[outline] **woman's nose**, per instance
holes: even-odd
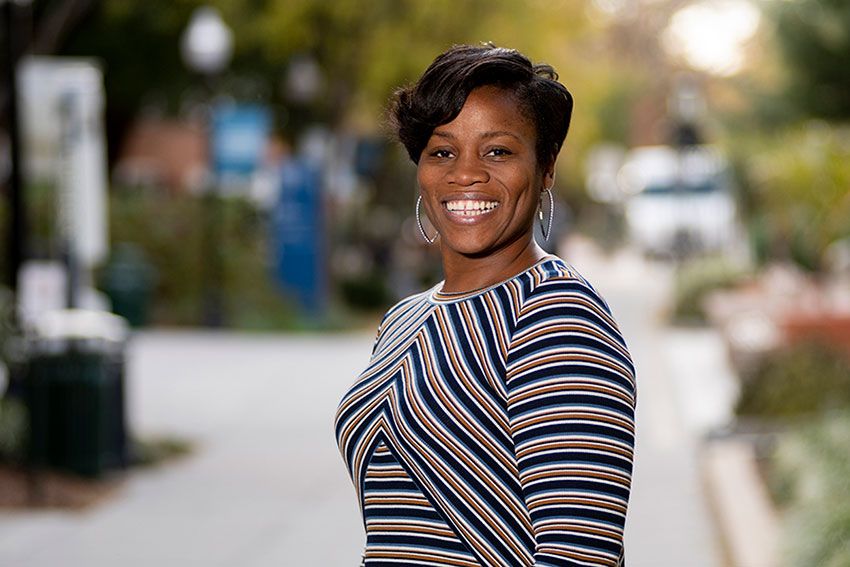
[[[489,179],[489,174],[477,156],[468,154],[457,157],[454,163],[454,167],[451,170],[448,182],[463,186],[469,186],[478,183],[486,183]]]

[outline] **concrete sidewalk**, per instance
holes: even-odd
[[[367,362],[373,334],[280,336],[178,332],[147,332],[136,336],[131,349],[128,401],[132,429],[139,434],[181,435],[196,441],[196,452],[188,458],[160,468],[133,472],[122,490],[109,502],[84,512],[0,512],[0,565],[20,567],[273,567],[354,567],[359,560],[364,537],[354,493],[332,435],[333,415],[339,398]],[[663,323],[663,310],[670,295],[670,272],[662,266],[647,264],[629,252],[605,259],[593,250],[570,246],[564,254],[604,295],[617,318],[634,357],[639,385],[637,461],[627,531],[627,554],[629,567],[715,567],[720,565],[715,536],[705,504],[696,455],[699,427],[694,425],[687,400],[702,396],[703,376],[683,371],[670,356],[671,338]],[[677,336],[677,349],[695,345],[693,337]]]
[[[276,566],[328,566],[357,564],[361,550],[363,534],[354,493],[333,439],[333,415],[339,398],[368,359],[372,335],[326,336],[266,336],[258,335],[152,332],[136,336],[131,351],[128,395],[130,419],[136,433],[180,435],[196,441],[196,451],[190,458],[156,469],[133,472],[121,492],[108,503],[84,512],[1,512],[0,517],[0,565],[22,567]]]
[[[672,269],[669,265],[645,261],[636,251],[625,249],[604,257],[588,240],[572,239],[562,254],[593,284],[606,300],[619,324],[634,361],[638,386],[637,437],[632,491],[626,529],[626,554],[628,567],[718,567],[722,565],[717,533],[709,512],[708,501],[700,470],[699,441],[704,431],[724,419],[728,410],[728,377],[714,373],[724,355],[711,332],[670,329],[666,323],[672,295]],[[683,368],[681,362],[682,354],[691,362]]]

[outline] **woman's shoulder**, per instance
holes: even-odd
[[[573,266],[564,260],[558,258],[541,264],[533,277],[526,282],[527,287],[517,317],[512,343],[519,353],[535,344],[553,346],[561,343],[551,340],[552,336],[569,337],[591,346],[598,352],[606,352],[621,362],[625,371],[634,377],[634,367],[625,338],[607,302],[590,281]]]
[[[411,294],[397,301],[386,310],[379,326],[379,332],[386,328],[388,323],[403,317],[404,314],[420,306],[428,300],[428,296],[432,292],[434,287]]]
[[[530,277],[526,278],[525,284],[523,305],[527,308],[536,305],[550,305],[558,299],[569,302],[583,298],[599,305],[610,315],[611,311],[606,301],[591,282],[572,264],[558,256],[553,255],[546,261],[539,264],[534,270],[529,273]]]
[[[398,300],[387,309],[386,314],[390,315],[401,310],[426,302],[429,296],[436,286],[432,286],[431,288],[419,291],[406,296]]]

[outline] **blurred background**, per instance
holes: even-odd
[[[216,0],[0,0],[2,79],[0,86],[0,395],[0,564],[21,567],[144,565],[346,566],[358,564],[364,536],[355,496],[333,438],[333,415],[340,397],[365,365],[379,318],[394,301],[440,281],[439,251],[420,240],[414,223],[415,170],[385,127],[385,109],[392,90],[415,79],[438,53],[455,43],[494,42],[553,65],[576,99],[572,126],[558,163],[553,234],[544,245],[571,263],[604,294],[633,354],[639,385],[637,460],[626,535],[629,566],[850,567],[850,0],[430,0]]]

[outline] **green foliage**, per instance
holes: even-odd
[[[138,189],[119,188],[110,195],[110,239],[113,245],[125,245],[131,243],[139,248],[152,265],[159,276],[154,295],[154,312],[151,317],[156,323],[166,325],[196,324],[200,308],[199,299],[203,273],[201,239],[202,208],[200,200],[187,195],[165,195]],[[102,274],[99,280],[104,284]]]
[[[628,139],[630,106],[657,81],[657,70],[633,63],[640,55],[622,58],[605,45],[617,29],[594,18],[589,0],[516,2],[512,0],[430,0],[376,0],[368,3],[357,0],[178,0],[164,4],[140,0],[97,2],[89,15],[70,37],[61,54],[98,58],[104,67],[108,140],[112,159],[116,159],[129,126],[143,106],[172,116],[182,114],[204,98],[199,77],[194,77],[181,61],[179,43],[193,10],[202,4],[215,5],[234,32],[234,56],[229,68],[208,87],[239,101],[265,102],[275,115],[276,128],[287,140],[296,140],[306,126],[322,122],[334,130],[375,133],[383,124],[385,107],[392,90],[415,79],[439,52],[456,43],[478,43],[484,41],[519,49],[535,60],[552,64],[577,101],[568,141],[559,161],[558,192],[578,210],[588,200],[584,190],[582,164],[584,151],[598,141]],[[292,63],[305,55],[317,63],[323,78],[319,94],[311,101],[292,100],[282,87]],[[376,181],[376,194],[414,187],[397,177]],[[194,307],[185,302],[171,304],[180,318]],[[172,283],[164,282],[166,293]]]
[[[28,421],[26,409],[22,401],[15,399],[0,397],[0,461],[13,462],[17,463],[23,460],[26,447],[26,442],[28,431]]]
[[[702,303],[711,292],[731,287],[748,277],[748,271],[731,264],[729,260],[721,256],[696,258],[681,266],[675,274],[672,319],[675,324],[706,324],[707,318]]]
[[[24,457],[28,428],[26,408],[20,400],[5,396],[6,392],[0,388],[0,462],[20,462]],[[11,369],[18,361],[20,357],[19,353],[13,352],[9,341],[17,333],[12,323],[12,311],[14,307],[12,291],[0,285],[0,372],[5,372],[7,384],[10,379]],[[4,228],[0,223],[0,229]]]
[[[780,47],[791,72],[788,88],[789,98],[811,116],[835,120],[850,120],[850,3],[846,0],[795,0],[771,3],[768,10],[776,24],[776,31]]]
[[[164,194],[149,190],[124,188],[112,192],[110,203],[110,231],[113,244],[132,243],[142,250],[157,275],[153,299],[152,322],[159,325],[194,325],[199,323],[202,296],[208,271],[206,265],[210,260],[204,246],[203,226],[206,221],[216,224],[220,247],[218,251],[222,262],[222,287],[228,323],[237,328],[260,329],[286,329],[295,325],[296,313],[272,281],[267,248],[267,224],[251,204],[239,199],[221,199],[217,215],[209,207],[211,203],[187,194]]]
[[[577,101],[576,116],[559,163],[559,189],[566,195],[583,193],[581,167],[583,151],[598,141],[627,138],[628,106],[652,84],[651,71],[605,49],[606,35],[618,33],[588,16],[594,11],[587,0],[516,2],[512,0],[429,0],[377,0],[369,3],[356,0],[181,0],[156,4],[145,0],[125,0],[97,3],[90,14],[70,38],[60,54],[98,58],[105,71],[107,125],[110,154],[114,160],[130,123],[142,107],[151,107],[172,116],[178,114],[203,98],[200,78],[192,76],[181,61],[179,43],[193,10],[204,3],[218,7],[234,35],[234,55],[229,69],[214,81],[215,90],[241,101],[261,101],[270,105],[278,128],[288,140],[296,139],[306,126],[317,123],[372,133],[382,127],[386,102],[394,89],[415,80],[436,55],[453,44],[488,42],[519,49],[535,60],[552,64]],[[291,63],[303,55],[312,58],[320,67],[324,83],[313,101],[292,101],[282,86]]]
[[[850,408],[850,363],[846,354],[817,341],[802,342],[767,356],[750,375],[742,377],[742,391],[735,409],[738,415],[767,418],[804,416],[833,410]]]
[[[130,453],[132,456],[132,464],[142,466],[154,466],[171,459],[181,457],[190,454],[193,450],[193,446],[191,442],[181,438],[171,437],[137,438],[133,437],[130,441]]]
[[[98,57],[104,64],[110,124],[132,115],[142,104],[154,101],[172,112],[179,108],[188,88],[196,81],[180,59],[179,41],[194,8],[206,4],[216,6],[234,34],[234,56],[230,68],[216,87],[242,99],[259,99],[272,103],[290,136],[309,122],[375,124],[392,90],[418,76],[436,54],[455,43],[490,41],[517,48],[555,64],[565,73],[577,57],[561,47],[566,38],[579,36],[586,24],[583,2],[575,1],[558,5],[500,0],[455,2],[451,0],[378,0],[364,3],[357,0],[179,0],[163,4],[137,0],[98,3],[92,14],[72,36],[61,54]],[[309,55],[320,65],[324,78],[324,87],[316,100],[308,103],[288,100],[280,85],[290,63],[301,55]]]
[[[392,303],[392,298],[386,282],[386,275],[382,273],[371,273],[360,277],[351,277],[340,282],[340,292],[345,303],[356,309],[365,310],[379,310]]]
[[[2,241],[5,245],[9,236],[8,229],[10,221],[9,216],[9,198],[2,198],[0,201],[0,230],[4,230]],[[9,269],[9,257],[8,253],[2,253],[0,256],[0,278],[2,278],[2,285],[6,286],[10,283]],[[4,191],[4,196],[8,195],[8,191]]]
[[[794,127],[770,137],[739,138],[729,148],[737,167],[745,209],[758,260],[767,261],[775,258],[790,260],[809,270],[820,271],[824,264],[824,252],[829,244],[850,234],[850,128],[818,123],[811,123]]]
[[[9,339],[13,335],[12,318],[14,307],[14,297],[11,291],[4,286],[0,286],[0,365],[7,359],[7,350]]]
[[[845,412],[827,416],[782,439],[772,460],[768,475],[771,487],[779,496],[780,505],[784,508],[783,545],[788,567],[847,567],[850,563],[850,498],[850,458],[850,413]]]
[[[630,145],[631,139],[631,114],[642,89],[647,87],[638,81],[631,80],[628,74],[624,73],[622,81],[611,85],[610,89],[601,99],[595,109],[596,118],[599,126],[599,134],[600,138],[609,142],[616,142],[626,146]]]
[[[204,244],[204,222],[214,222],[217,228],[226,324],[234,328],[250,330],[344,329],[360,323],[342,306],[332,304],[328,318],[322,321],[306,320],[277,286],[272,274],[269,246],[269,227],[264,214],[247,201],[237,198],[220,198],[218,213],[210,209],[210,202],[188,193],[169,193],[152,188],[116,187],[110,193],[108,210],[111,251],[113,255],[95,274],[98,287],[114,297],[123,293],[120,303],[128,303],[138,321],[158,326],[194,326],[201,323],[202,299],[208,272],[209,253]],[[42,185],[28,187],[30,237],[31,249],[41,258],[58,258],[55,229],[55,201],[53,187]],[[11,305],[8,294],[0,293],[0,347],[9,331],[7,312]],[[129,272],[115,273],[115,262],[129,251],[135,262],[145,262]],[[5,356],[0,348],[0,361]]]

